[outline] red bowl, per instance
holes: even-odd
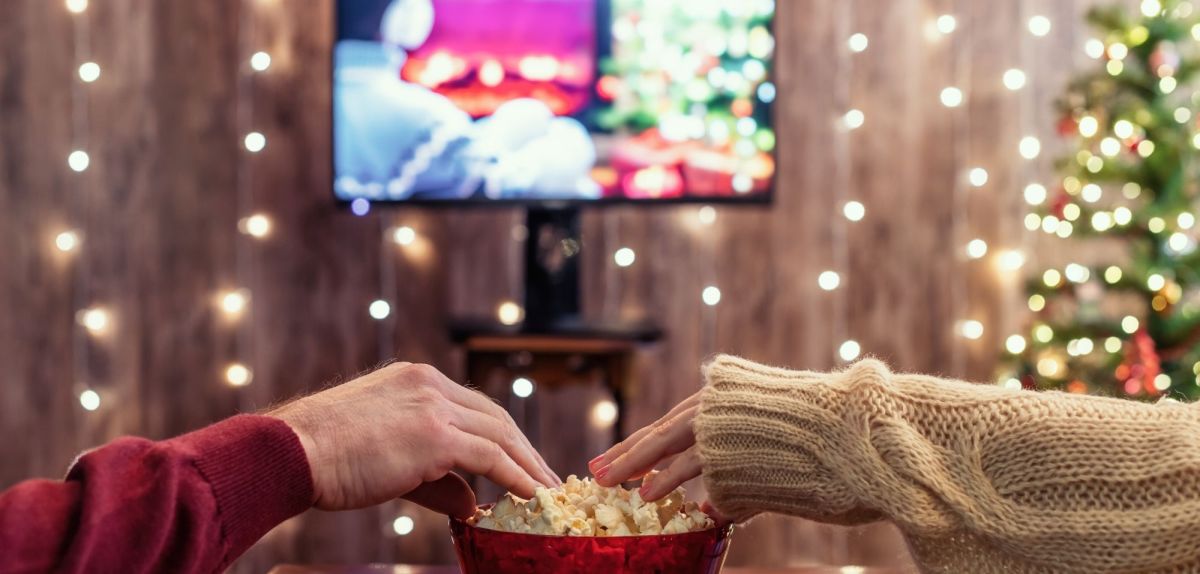
[[[506,532],[476,527],[460,519],[450,518],[450,527],[461,570],[464,574],[551,573],[587,572],[624,573],[682,573],[715,574],[721,570],[729,544],[732,525],[679,534],[607,537],[557,536]]]

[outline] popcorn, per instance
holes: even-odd
[[[571,474],[562,486],[552,489],[537,487],[533,499],[525,500],[510,493],[503,495],[490,510],[478,510],[470,522],[481,528],[514,532],[564,536],[616,536],[674,534],[702,530],[714,526],[712,519],[702,512],[694,502],[685,502],[684,488],[678,488],[657,502],[644,502],[638,492],[619,487],[602,487],[587,478],[581,480]]]

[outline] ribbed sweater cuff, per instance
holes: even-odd
[[[281,522],[308,509],[313,503],[313,487],[311,473],[304,450],[297,436],[287,424],[275,418],[256,415],[240,415],[171,440],[194,454],[193,463],[212,488],[225,542],[227,557],[237,556]]]
[[[835,520],[850,519],[842,514],[854,511],[854,502],[824,460],[836,443],[833,436],[844,424],[839,398],[861,379],[863,372],[877,368],[872,360],[841,373],[822,373],[774,368],[723,354],[702,369],[707,382],[695,426],[705,484],[714,507],[730,518],[742,520],[762,512],[783,512]]]

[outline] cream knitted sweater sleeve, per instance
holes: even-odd
[[[1200,571],[1200,407],[1178,403],[1150,404],[1060,393],[1019,391],[916,375],[893,374],[880,362],[866,359],[839,373],[782,370],[729,356],[719,356],[703,369],[707,380],[695,426],[708,492],[717,509],[740,520],[761,512],[779,512],[833,523],[858,523],[885,517],[900,526],[924,572],[1119,572]]]

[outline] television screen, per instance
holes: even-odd
[[[775,0],[338,0],[333,92],[335,193],[339,199],[401,202],[624,201],[764,201],[773,190],[775,136],[770,119],[776,86],[769,80],[775,44],[771,29]]]

